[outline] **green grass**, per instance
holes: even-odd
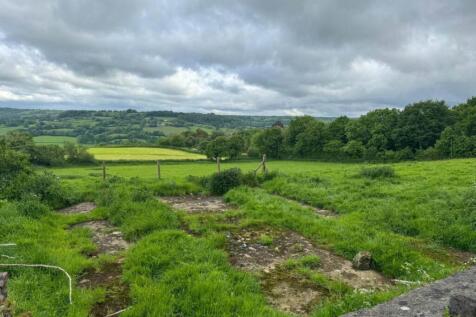
[[[88,152],[94,155],[97,160],[106,161],[122,161],[120,160],[128,161],[142,161],[165,160],[192,160],[205,159],[204,155],[179,150],[162,148],[142,147],[93,147],[88,149]]]
[[[9,127],[2,125],[0,125],[0,135],[3,135],[9,132],[10,131],[18,129],[20,129],[23,127]]]
[[[83,233],[65,231],[66,219],[58,215],[50,214],[40,219],[35,219],[21,215],[14,203],[0,203],[0,243],[12,242],[17,243],[16,247],[1,248],[0,252],[13,258],[1,257],[1,263],[47,264],[61,266],[74,277],[93,265],[92,261],[82,256],[83,252],[94,248],[88,236]],[[95,291],[76,288],[76,278],[73,282],[73,306],[68,303],[68,282],[66,276],[57,270],[40,268],[2,268],[1,271],[8,271],[10,275],[9,286],[9,297],[14,303],[16,315],[20,315],[24,312],[30,312],[32,316],[42,316],[46,317],[57,316],[87,316],[89,310],[93,303],[98,299],[98,295]]]
[[[37,144],[44,145],[62,145],[66,142],[70,142],[77,143],[77,139],[75,137],[63,136],[52,136],[45,135],[41,136],[37,136],[33,138],[35,143]]]
[[[125,255],[124,278],[130,286],[133,306],[124,316],[287,316],[267,306],[257,275],[242,272],[229,264],[226,252],[226,232],[243,227],[264,226],[297,232],[320,246],[349,259],[362,250],[371,251],[377,269],[389,278],[426,282],[445,277],[464,266],[454,255],[454,249],[476,251],[475,159],[388,164],[394,171],[393,177],[381,177],[381,172],[362,175],[362,170],[380,171],[380,165],[327,163],[307,161],[269,161],[268,169],[282,173],[259,188],[237,187],[224,196],[234,205],[234,210],[217,214],[190,214],[175,211],[155,199],[157,195],[175,195],[198,194],[204,189],[185,180],[189,175],[204,176],[217,171],[214,162],[163,162],[161,181],[156,180],[156,165],[152,163],[135,164],[111,163],[107,165],[108,181],[100,181],[101,170],[99,166],[72,167],[50,169],[70,187],[94,199],[100,206],[92,216],[107,219],[117,226],[134,245]],[[77,254],[91,246],[79,232],[66,233],[67,223],[63,218],[52,215],[36,220],[16,215],[5,218],[6,230],[0,232],[8,239],[21,239],[22,232],[26,230],[25,261],[40,260],[29,256],[38,256],[37,246],[45,247],[45,261],[66,266],[76,276],[91,263]],[[320,258],[309,256],[285,262],[283,267],[328,290],[331,296],[316,306],[310,315],[314,317],[337,316],[346,312],[371,306],[398,295],[405,289],[397,287],[385,292],[361,293],[338,281],[331,280],[316,270]],[[38,312],[46,308],[50,316],[84,316],[93,299],[97,299],[94,291],[82,293],[76,288],[78,300],[84,307],[68,307],[64,302],[64,290],[55,284],[61,281],[61,276],[45,272],[45,277],[54,279],[51,296],[44,298],[34,289],[31,299],[24,284],[33,275],[14,277],[12,295],[24,310]],[[222,169],[238,167],[247,172],[257,167],[258,161],[223,162]],[[301,203],[336,211],[339,216],[331,219],[323,218]],[[275,243],[271,236],[261,236],[261,243],[267,245]],[[83,215],[69,218],[68,223],[85,220]],[[0,210],[1,220],[12,211]],[[55,248],[67,255],[60,258]]]

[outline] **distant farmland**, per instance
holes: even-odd
[[[88,149],[88,152],[94,155],[97,160],[112,161],[142,161],[165,160],[189,160],[206,159],[204,155],[179,150],[162,148],[138,147],[93,147]]]
[[[62,145],[66,142],[68,142],[77,143],[77,139],[75,137],[65,136],[52,136],[45,135],[41,136],[37,136],[33,138],[35,143],[37,144],[44,145],[51,144],[58,145]]]

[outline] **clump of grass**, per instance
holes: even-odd
[[[125,272],[125,279],[135,291],[131,293],[135,304],[126,312],[124,316],[227,316],[286,316],[274,311],[267,306],[258,283],[253,277],[233,269],[228,262],[226,254],[217,248],[217,235],[204,238],[194,238],[178,230],[164,230],[155,232],[140,240],[129,252],[124,266]]]
[[[269,246],[273,244],[274,240],[273,237],[270,236],[266,234],[261,234],[258,240],[258,243],[265,246]]]
[[[359,174],[361,177],[373,179],[387,178],[391,178],[395,177],[395,170],[390,166],[379,166],[381,167],[376,167],[364,168],[361,170]]]
[[[315,269],[319,267],[320,263],[320,259],[318,256],[314,255],[306,255],[299,258],[292,259],[288,259],[284,264],[285,268],[289,269],[304,268]]]

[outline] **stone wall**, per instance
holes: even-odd
[[[476,298],[476,265],[464,271],[447,278],[413,290],[408,293],[395,298],[388,302],[381,304],[369,309],[359,311],[344,315],[346,317],[406,317],[424,317],[443,316],[450,305],[450,298],[454,303],[456,299],[462,298],[465,300],[458,300],[455,306],[459,307],[459,313],[461,317],[476,316],[473,312],[472,303]]]

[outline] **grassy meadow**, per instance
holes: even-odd
[[[89,153],[93,154],[96,160],[107,161],[144,161],[167,160],[197,160],[207,158],[203,155],[174,149],[161,148],[143,147],[92,147],[88,149]]]
[[[214,162],[164,162],[162,166],[162,180],[156,180],[156,165],[152,163],[107,163],[108,179],[102,182],[100,166],[83,166],[44,169],[58,176],[65,189],[72,193],[69,202],[94,201],[98,207],[91,214],[61,215],[51,211],[42,216],[28,217],[21,203],[0,202],[2,241],[19,243],[17,247],[2,251],[5,255],[18,257],[4,260],[60,265],[73,275],[73,305],[69,305],[64,275],[47,270],[13,269],[10,284],[10,297],[15,300],[16,313],[32,312],[34,316],[87,316],[96,303],[106,300],[114,290],[98,288],[90,289],[80,287],[82,273],[123,258],[122,278],[130,289],[128,302],[129,308],[121,316],[293,316],[268,304],[259,275],[243,271],[230,263],[227,245],[229,232],[267,228],[294,232],[337,255],[350,259],[361,250],[370,250],[375,261],[375,269],[387,278],[414,282],[410,286],[396,285],[386,290],[362,292],[320,274],[298,261],[282,270],[323,290],[326,296],[310,308],[308,314],[313,317],[328,317],[371,306],[391,298],[417,285],[445,277],[465,267],[464,261],[476,251],[475,187],[476,159],[386,164],[388,168],[380,169],[381,165],[328,163],[311,161],[269,161],[268,169],[279,173],[271,179],[265,179],[255,186],[240,186],[229,191],[223,198],[234,207],[223,213],[190,213],[174,210],[168,205],[158,200],[157,196],[177,196],[207,194],[207,190],[188,176],[207,176],[217,171]],[[87,257],[95,249],[87,230],[69,230],[69,225],[97,219],[105,219],[118,228],[132,247],[116,256]],[[245,172],[254,170],[259,161],[222,162],[222,171],[236,166]],[[336,213],[334,218],[323,218],[308,206],[328,209]],[[264,242],[273,245],[272,235]]]

